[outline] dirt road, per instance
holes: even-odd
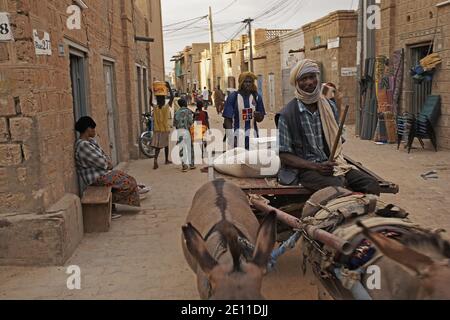
[[[38,268],[0,267],[0,299],[198,299],[195,278],[184,259],[181,248],[181,228],[195,192],[208,178],[198,170],[182,173],[179,167],[160,165],[160,170],[152,171],[152,159],[129,162],[125,169],[141,182],[151,186],[152,191],[144,202],[142,212],[125,212],[122,218],[113,222],[110,232],[99,234],[86,234],[82,242],[65,266]],[[410,156],[403,150],[398,151],[391,145],[379,146],[371,142],[361,141],[349,136],[345,148],[348,155],[359,160],[381,176],[401,185],[401,193],[396,196],[382,196],[385,200],[395,202],[411,212],[413,219],[428,226],[450,228],[450,197],[446,197],[449,182],[450,152],[446,151],[414,150]],[[263,292],[268,299],[315,299],[318,293],[310,275],[302,276],[300,268],[300,252],[298,248],[279,259],[278,268],[266,277],[263,284]],[[66,285],[66,267],[77,264],[81,269],[81,290],[69,290]],[[438,170],[439,180],[427,180],[421,179],[420,174],[432,169]],[[212,126],[220,128],[221,124],[211,109]],[[273,128],[271,116],[264,126]]]

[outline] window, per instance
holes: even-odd
[[[232,60],[233,59],[229,58],[227,60],[227,66],[230,68],[232,68]]]

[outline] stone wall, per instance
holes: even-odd
[[[79,190],[74,160],[75,124],[70,67],[70,52],[75,49],[86,58],[86,68],[87,114],[93,117],[97,124],[98,141],[107,154],[111,152],[108,127],[104,70],[104,61],[110,61],[114,64],[115,110],[115,131],[119,162],[140,156],[137,145],[140,123],[140,117],[137,98],[137,64],[150,70],[150,45],[145,42],[135,42],[135,35],[151,36],[148,22],[133,1],[98,0],[86,2],[89,8],[81,11],[81,29],[69,30],[67,23],[69,16],[66,9],[74,3],[69,0],[47,1],[21,0],[16,1],[0,0],[0,12],[8,12],[15,40],[0,43],[0,218],[14,214],[16,221],[21,214],[28,217],[45,212],[67,194],[79,195]],[[45,32],[49,33],[51,44],[51,55],[36,55],[33,34],[35,28],[41,38]]]

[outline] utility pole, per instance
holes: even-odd
[[[214,44],[213,22],[212,15],[212,10],[210,5],[209,10],[209,21],[210,41],[210,64],[211,62],[210,68],[211,84],[212,88],[207,88],[211,91],[213,91],[215,87],[215,73],[216,75],[215,69]]]
[[[245,23],[248,25],[248,33],[250,49],[249,66],[249,71],[252,72],[254,71],[253,60],[253,46],[252,33],[252,29],[251,24],[254,20],[250,18],[247,19],[242,22]]]

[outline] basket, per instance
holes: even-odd
[[[154,82],[153,83],[153,91],[155,96],[167,96],[168,94],[168,90],[165,82],[160,81],[156,81]]]

